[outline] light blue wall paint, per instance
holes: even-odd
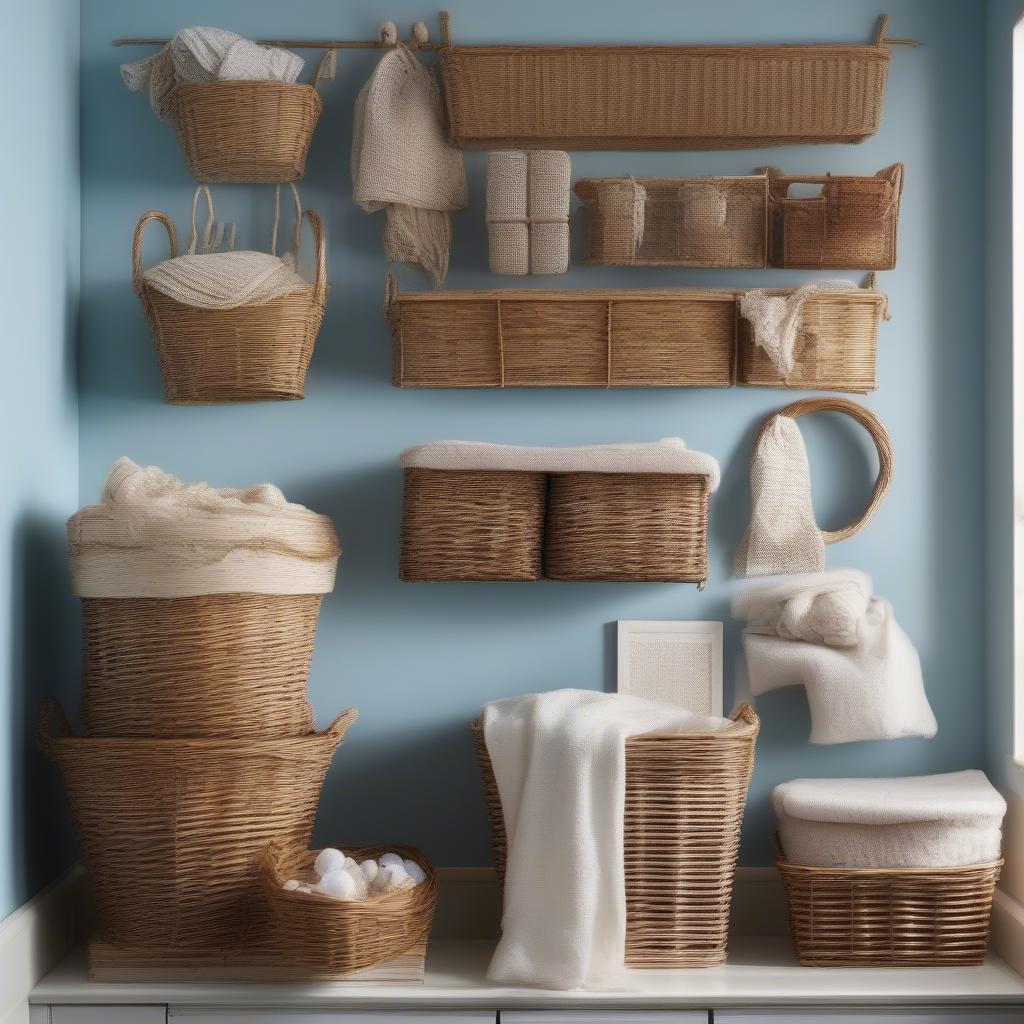
[[[272,479],[290,496],[334,517],[346,548],[337,589],[325,602],[310,684],[318,719],[324,723],[342,707],[356,704],[363,716],[336,759],[322,800],[321,839],[401,839],[420,844],[443,865],[487,862],[486,827],[466,724],[488,698],[559,686],[614,686],[614,621],[621,618],[728,618],[730,558],[748,516],[747,461],[755,426],[793,396],[771,391],[398,391],[389,385],[389,340],[381,309],[384,269],[379,222],[351,204],[348,166],[352,102],[376,59],[373,53],[343,53],[311,154],[304,201],[324,214],[329,233],[332,292],[303,403],[179,409],[161,404],[157,363],[129,279],[129,245],[136,218],[150,206],[166,210],[183,227],[192,190],[171,132],[118,80],[117,63],[152,52],[111,49],[113,36],[166,35],[189,23],[221,25],[252,36],[371,37],[382,15],[407,26],[434,10],[403,0],[386,6],[307,0],[288,6],[232,0],[183,0],[173,5],[140,5],[130,0],[92,0],[83,11],[83,284],[81,499],[95,500],[109,462],[124,453],[187,477],[234,485]],[[881,330],[879,391],[865,400],[890,426],[898,460],[893,491],[870,529],[830,553],[830,564],[868,569],[920,650],[940,730],[938,739],[811,748],[803,693],[781,692],[759,702],[764,723],[743,854],[747,863],[765,863],[771,852],[770,787],[793,776],[908,774],[979,766],[984,762],[983,567],[983,445],[984,25],[969,0],[905,0],[891,5],[894,35],[919,37],[924,47],[894,52],[882,131],[862,145],[693,154],[573,154],[574,175],[743,173],[767,161],[798,172],[872,172],[899,158],[908,164],[898,270],[882,275],[893,317]],[[712,580],[704,594],[683,586],[616,584],[403,585],[396,580],[401,478],[395,456],[407,445],[443,437],[565,445],[675,435],[720,458],[725,480],[712,505]],[[450,5],[458,41],[867,41],[879,10],[876,0],[644,2],[635,5],[457,0]],[[855,514],[871,483],[871,446],[854,426],[823,418],[806,425],[821,521],[833,526]],[[794,284],[813,276],[802,273],[603,269],[575,266],[557,287]],[[473,206],[457,217],[450,288],[508,285],[486,272],[481,153],[468,154]],[[270,189],[223,186],[214,195],[247,243],[262,241],[269,223]],[[728,626],[728,701],[739,632]],[[163,258],[164,248],[154,232],[146,258]],[[415,271],[402,271],[404,288],[420,286]]]
[[[3,439],[0,443],[0,848],[0,919],[19,905],[70,861],[71,849],[57,780],[35,749],[33,725],[41,696],[49,692],[75,693],[78,662],[77,609],[67,590],[62,521],[76,507],[78,494],[78,431],[73,360],[79,272],[78,85],[79,11],[74,0],[34,0],[6,10],[0,61],[0,89],[5,97],[4,130],[11,149],[0,170],[4,217],[0,278],[3,282],[2,393]]]

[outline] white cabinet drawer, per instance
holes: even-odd
[[[657,1011],[607,1010],[508,1011],[500,1011],[500,1024],[709,1024],[710,1014],[703,1010]]]
[[[256,1007],[250,1008],[176,1008],[172,1006],[168,1012],[168,1024],[496,1024],[497,1016],[496,1011],[403,1011],[343,1009],[337,1010]]]
[[[949,1010],[902,1010],[881,1008],[877,1011],[862,1010],[854,1011],[802,1009],[764,1011],[754,1010],[728,1010],[716,1011],[714,1017],[715,1024],[1019,1024],[1024,1018],[1022,1009],[1001,1009],[997,1008]]]
[[[166,1024],[167,1012],[165,1005],[124,1005],[110,1006],[88,1005],[53,1005],[50,1009],[50,1024]]]

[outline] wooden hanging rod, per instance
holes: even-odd
[[[261,39],[256,41],[261,45],[292,49],[356,49],[391,48],[398,44],[367,40],[337,40],[323,39],[319,40],[285,39]],[[166,38],[120,38],[112,41],[112,46],[161,46],[167,44],[170,40]],[[427,42],[418,46],[419,49],[432,50],[441,50],[441,43]]]

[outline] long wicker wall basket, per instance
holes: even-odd
[[[513,581],[562,580],[681,582],[704,584],[708,574],[707,545],[709,484],[707,476],[687,474],[581,472],[558,474],[520,471],[405,469],[399,578],[406,581]]]
[[[201,308],[183,303],[148,284],[142,271],[142,244],[145,225],[157,220],[167,231],[171,259],[177,256],[177,236],[172,222],[166,214],[152,209],[143,215],[136,226],[132,247],[133,287],[140,300],[155,345],[165,389],[165,400],[173,405],[303,399],[305,377],[323,317],[327,290],[326,245],[321,219],[312,209],[300,214],[312,229],[315,258],[314,281],[266,302],[242,304],[228,308]],[[297,253],[301,221],[296,223],[295,244]]]
[[[420,850],[399,846],[378,846],[344,850],[358,860],[377,857],[392,850],[422,866],[426,880],[413,888],[367,898],[363,901],[343,902],[319,895],[283,890],[283,885],[289,878],[314,883],[313,861],[319,851],[270,843],[257,862],[263,901],[249,938],[250,947],[273,949],[275,956],[263,978],[269,981],[302,980],[341,980],[355,973],[409,954],[421,956],[429,935],[438,894],[437,875]]]
[[[626,784],[624,814],[624,851],[627,924],[624,962],[632,968],[670,968],[715,965],[726,960],[730,905],[743,815],[753,766],[759,719],[750,705],[742,705],[733,716],[744,728],[725,733],[693,734],[652,734],[630,738],[626,743]],[[479,720],[473,726],[477,758],[483,780],[498,879],[504,878],[507,844],[500,797]]]
[[[312,730],[312,714],[305,691],[322,594],[229,593],[173,598],[83,598],[84,670],[81,711],[86,735],[99,737],[265,739],[302,736]]]
[[[60,764],[98,913],[100,941],[130,948],[228,948],[241,940],[250,906],[258,892],[255,866],[258,855],[271,839],[304,849],[309,843],[319,794],[334,751],[357,716],[353,710],[343,713],[326,731],[303,737],[271,740],[117,739],[76,737],[58,703],[50,697],[42,706],[38,736],[43,753]]]
[[[799,323],[795,367],[787,381],[780,376],[765,353],[754,345],[749,325],[738,316],[739,290],[599,290],[577,291],[513,290],[417,292],[399,293],[391,282],[386,309],[392,337],[392,383],[399,387],[728,387],[734,384],[868,393],[876,387],[877,326],[885,311],[885,296],[873,287],[816,294],[804,304]]]
[[[887,967],[976,965],[983,963],[988,945],[993,898],[1002,862],[951,868],[841,869],[793,865],[780,856],[776,863],[782,877],[788,905],[791,934],[797,958],[803,966],[830,967]]]
[[[321,79],[330,75],[334,51],[329,51],[317,66],[312,84],[240,80],[177,85],[172,98],[172,117],[180,148],[190,174],[198,182],[284,183],[302,178],[311,140],[323,108],[318,88]]]
[[[877,132],[881,120],[891,45],[899,41],[886,38],[888,16],[881,16],[871,45],[694,46],[454,45],[447,16],[442,13],[442,70],[452,144],[462,147],[495,149],[504,147],[580,150],[712,150],[793,144],[859,142]]]
[[[587,232],[586,263],[601,265],[662,266],[733,268],[839,268],[879,270],[895,267],[898,212],[903,178],[903,164],[895,164],[871,176],[784,177],[776,168],[767,168],[765,173],[734,177],[676,178],[596,178],[579,180],[573,188],[583,203]],[[793,190],[802,184],[817,187],[818,195],[798,197]]]

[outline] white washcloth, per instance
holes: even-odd
[[[720,732],[739,727],[725,719],[700,716],[676,707],[629,695],[577,690],[563,690],[496,701],[483,708],[484,735],[500,795],[508,843],[502,934],[487,975],[491,981],[563,989],[613,986],[624,969],[626,915],[623,846],[625,783],[625,742],[628,737],[653,732]]]
[[[901,778],[797,779],[775,787],[771,800],[779,822],[784,855],[794,863],[826,867],[950,867],[991,862],[999,858],[1002,821],[1006,811],[1006,802],[981,771],[971,770],[947,774]]]
[[[214,488],[204,483],[184,483],[154,466],[142,467],[123,457],[112,466],[99,504],[82,507],[67,523],[73,592],[83,597],[143,597],[166,598],[222,593],[313,594],[332,591],[340,549],[331,519],[288,501],[277,487],[266,483],[246,489]]]
[[[757,695],[791,685],[805,686],[812,722],[811,743],[832,744],[866,740],[936,735],[937,724],[925,693],[919,657],[911,641],[897,623],[889,602],[871,595],[871,579],[855,571],[834,571],[797,576],[787,580],[770,580],[738,595],[733,602],[733,616],[751,621],[742,635],[751,692]]]
[[[189,253],[161,262],[143,273],[143,280],[152,287],[185,305],[206,309],[224,309],[245,305],[266,303],[284,295],[300,291],[312,291],[312,285],[295,272],[294,254],[288,253],[283,258],[265,252],[247,250],[212,253]]]
[[[804,303],[815,294],[853,289],[858,286],[848,280],[823,280],[806,284],[785,295],[773,295],[763,289],[753,289],[740,296],[739,309],[740,315],[751,323],[755,345],[763,349],[784,381],[788,380],[793,369],[799,321]]]
[[[196,26],[182,29],[157,53],[141,61],[121,66],[122,79],[131,91],[147,91],[153,110],[162,121],[173,120],[173,90],[181,83],[200,83],[217,80],[275,80],[290,83],[296,82],[305,62],[289,51],[278,48],[261,46],[230,31],[211,27]]]
[[[718,462],[711,456],[688,448],[681,438],[666,438],[657,442],[615,444],[562,448],[517,446],[463,441],[440,441],[409,448],[402,452],[400,460],[402,468],[421,468],[445,470],[464,470],[527,471],[551,473],[658,473],[708,476],[710,491],[717,490],[720,477]]]

